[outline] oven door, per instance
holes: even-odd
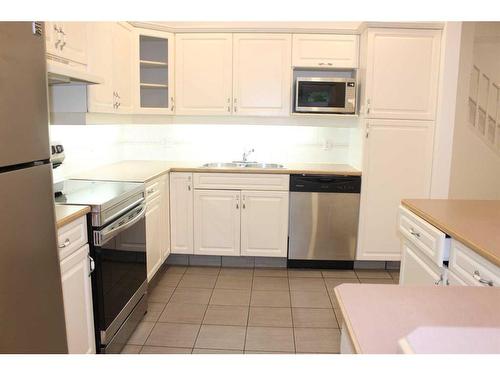
[[[295,102],[295,112],[340,113],[353,113],[354,109],[347,97],[347,83],[345,79],[317,78],[299,78],[296,83]]]
[[[93,240],[94,244],[92,254],[95,261],[95,271],[93,275],[93,292],[95,311],[95,318],[98,343],[101,347],[108,345],[139,302],[146,293],[147,286],[146,253],[145,202],[129,211],[105,227],[93,229]]]

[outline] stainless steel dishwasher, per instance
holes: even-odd
[[[357,240],[359,215],[361,176],[327,175],[290,175],[290,210],[288,262],[289,267],[308,267],[352,268],[354,263]]]

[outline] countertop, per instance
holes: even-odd
[[[421,326],[485,327],[500,328],[500,288],[492,288],[461,286],[436,287],[432,286],[412,286],[369,284],[342,284],[334,289],[336,298],[342,314],[347,332],[352,341],[356,352],[366,354],[395,354],[400,351],[398,341],[408,335],[414,330]]]
[[[205,162],[184,162],[148,160],[131,160],[129,161],[123,161],[107,165],[88,171],[71,176],[71,178],[116,181],[147,182],[163,174],[170,172],[191,172],[214,173],[244,173],[267,174],[299,174],[303,173],[314,174],[330,174],[353,175],[360,176],[362,172],[349,165],[343,164],[317,163],[286,163],[285,168],[277,169],[245,168],[207,168],[201,167]]]
[[[72,205],[63,205],[55,204],[56,225],[57,229],[58,229],[67,224],[90,212],[90,206]]]
[[[494,264],[500,267],[500,201],[494,200],[457,200],[435,199],[407,199],[402,201],[402,204],[411,211],[453,238],[461,242],[480,255]]]

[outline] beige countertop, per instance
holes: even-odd
[[[500,267],[500,200],[496,201],[490,200],[463,200],[431,199],[406,199],[401,203],[411,211],[453,238],[461,242],[480,255]]]
[[[298,174],[302,173],[315,174],[331,174],[354,175],[361,175],[361,171],[358,170],[349,165],[341,164],[317,163],[289,163],[285,164],[285,168],[279,169],[237,168],[204,168],[200,166],[205,162],[184,162],[148,160],[143,161],[137,160],[123,161],[107,165],[88,171],[71,176],[71,178],[116,181],[146,182],[155,178],[165,173],[172,172],[238,173],[277,174]]]
[[[90,206],[72,205],[63,205],[55,204],[56,225],[57,229],[58,229],[67,224],[90,212]]]
[[[334,289],[336,298],[342,314],[347,332],[357,353],[370,354],[395,354],[400,351],[398,341],[408,335],[417,328],[423,326],[485,327],[500,328],[500,288],[493,288],[462,286],[437,287],[433,286],[410,286],[371,284],[342,284]]]

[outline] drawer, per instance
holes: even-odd
[[[64,259],[80,248],[88,242],[87,229],[87,225],[86,216],[83,216],[58,229],[57,235],[59,254],[59,258],[61,262]]]
[[[194,173],[194,189],[216,189],[239,190],[262,190],[285,191],[289,191],[289,175],[279,174],[258,174],[236,173]]]
[[[407,209],[401,206],[400,205],[399,213],[398,228],[400,233],[418,247],[419,250],[439,266],[443,266],[443,261],[449,260],[450,238],[446,238],[446,234],[411,212]]]
[[[463,244],[455,240],[452,240],[449,265],[449,270],[454,273],[468,285],[483,286],[487,286],[489,281],[496,287],[500,286],[500,267],[496,266],[473,251]],[[479,282],[480,278],[483,282]]]
[[[145,188],[145,195],[146,201],[149,201],[159,196],[160,196],[161,190],[162,178],[158,178],[146,183]]]

